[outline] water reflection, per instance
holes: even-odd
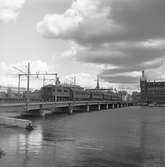
[[[42,146],[42,132],[40,128],[38,126],[37,130],[30,132],[31,133],[25,132],[16,134],[14,133],[8,136],[8,139],[5,138],[1,140],[1,142],[5,150],[10,151],[16,151],[16,153],[22,154],[25,150],[31,152],[35,153],[39,153]]]
[[[3,167],[8,166],[17,166],[17,165],[22,167],[26,166],[27,163],[29,159],[29,155],[36,156],[34,155],[40,153],[42,146],[42,130],[40,126],[38,126],[36,130],[31,132],[29,132],[19,129],[16,130],[7,128],[8,127],[3,127],[2,134],[0,138],[0,147],[2,147],[3,151],[4,149],[6,154],[5,156],[0,162],[0,164],[3,164]],[[4,158],[4,162],[3,160]],[[7,159],[7,163],[6,161]]]

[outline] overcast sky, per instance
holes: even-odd
[[[83,86],[95,87],[97,73],[101,77],[101,87],[107,87],[111,86],[119,88],[126,88],[132,90],[139,88],[139,78],[141,74],[141,70],[146,70],[146,74],[149,80],[165,79],[165,62],[164,64],[165,57],[164,53],[165,49],[165,0],[0,0],[0,74],[1,84],[13,85],[18,83],[11,74],[18,72],[11,67],[16,66],[22,69],[26,70],[25,65],[27,61],[31,61],[31,72],[57,72],[61,78],[70,79],[77,75],[77,82]]]

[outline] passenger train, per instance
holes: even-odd
[[[17,97],[8,97],[6,96],[0,97],[0,103],[25,102],[27,99],[28,96],[30,102],[38,102],[43,101],[47,102],[62,101],[78,101],[101,100],[118,101],[122,101],[121,96],[120,96],[116,93],[112,92],[102,91],[99,89],[91,89],[85,90],[84,88],[77,86],[72,86],[54,85],[48,85],[44,86],[39,90],[27,93],[28,92],[24,92],[22,96]]]
[[[57,85],[48,85],[43,87],[42,87],[40,91],[41,95],[42,102],[43,101],[67,101],[90,100],[104,100],[117,101],[121,101],[121,96],[113,92],[103,92],[99,90],[96,89],[95,91],[90,89],[86,90],[84,88],[78,87],[66,87],[61,85],[55,86]]]

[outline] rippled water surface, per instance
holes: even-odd
[[[0,167],[165,167],[165,108],[135,107],[131,107],[125,108],[111,110],[86,113],[81,113],[70,115],[55,115],[44,118],[36,118],[31,120],[35,126],[35,130],[28,132],[20,128],[15,129],[4,127],[0,127],[0,150],[2,149],[5,153],[5,155],[0,156]]]

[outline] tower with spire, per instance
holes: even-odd
[[[144,103],[148,102],[147,101],[147,80],[145,76],[144,69],[142,72],[142,77],[140,78],[140,82],[141,96],[141,101]]]
[[[97,82],[96,89],[100,89],[99,81],[99,77],[97,75]]]
[[[141,81],[145,81],[146,79],[144,70],[143,69],[142,74]]]

